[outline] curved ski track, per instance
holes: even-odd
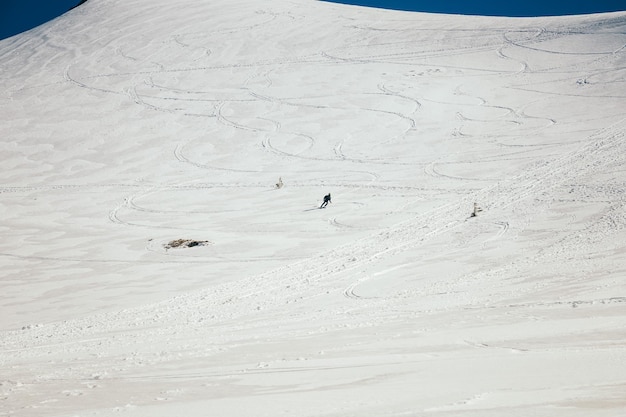
[[[260,309],[267,311],[282,305],[341,291],[345,297],[357,300],[361,299],[355,289],[365,278],[356,279],[346,287],[337,288],[336,277],[340,274],[348,274],[383,257],[393,256],[461,226],[468,220],[468,209],[473,201],[490,201],[485,207],[485,217],[490,212],[504,214],[507,207],[523,200],[539,196],[564,183],[593,171],[601,170],[607,163],[623,160],[626,149],[624,138],[626,124],[624,120],[592,135],[586,145],[557,159],[535,168],[504,184],[493,185],[467,195],[454,202],[437,208],[380,232],[317,255],[256,276],[179,296],[163,302],[122,311],[53,324],[53,329],[43,325],[39,331],[59,335],[70,333],[80,341],[73,349],[84,349],[81,345],[93,342],[89,335],[107,331],[123,330],[133,323],[145,323],[156,320],[161,324],[158,328],[150,328],[128,337],[147,337],[151,334],[167,334],[173,326],[179,326],[180,317],[186,317],[190,325],[200,324],[210,316],[210,322],[217,324],[245,317]],[[2,351],[12,351],[23,345],[21,339],[32,340],[32,335],[16,332],[2,344]],[[59,336],[46,338],[54,343],[22,349],[21,356],[28,357],[41,347],[62,346]],[[509,230],[507,221],[498,221],[501,229],[493,239]],[[495,187],[508,187],[508,191],[491,195]],[[573,170],[573,166],[582,166],[586,169]],[[370,303],[387,301],[371,299]],[[124,334],[119,334],[117,339],[124,338]]]

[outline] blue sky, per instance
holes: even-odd
[[[33,28],[50,20],[54,19],[78,4],[81,0],[0,0],[0,40]]]
[[[492,15],[513,16],[530,16],[592,13],[609,11],[626,10],[626,0],[589,0],[585,1],[575,0],[564,1],[560,0],[516,0],[484,1],[462,0],[430,0],[426,1],[412,0],[335,0],[334,2],[392,9],[442,13]],[[62,14],[80,2],[80,0],[0,0],[0,40],[35,27]]]
[[[325,0],[331,2],[401,10],[443,13],[500,16],[546,16],[594,13],[612,11],[621,11],[626,10],[626,0],[509,0],[490,1],[460,0]]]

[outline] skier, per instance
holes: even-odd
[[[474,207],[473,211],[470,216],[471,217],[475,217],[479,214],[478,213],[482,211],[482,208],[477,205],[479,204],[475,203],[474,202]]]
[[[326,207],[326,206],[329,202],[333,202],[331,200],[331,195],[330,193],[326,195],[325,194],[323,202],[320,207],[320,209]]]

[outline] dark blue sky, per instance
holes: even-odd
[[[613,11],[626,11],[626,0],[500,0],[496,1],[470,0],[325,0],[331,2],[399,10],[441,13],[482,15],[495,16],[515,16],[520,17],[583,14]]]
[[[503,0],[496,1],[454,0],[429,0],[425,1],[413,0],[334,0],[334,2],[392,9],[441,13],[467,14],[511,16],[530,16],[580,14],[622,10],[626,10],[626,0],[571,0],[567,1],[559,0]],[[0,40],[9,37],[35,27],[62,14],[80,2],[80,0],[0,0]]]
[[[59,16],[78,4],[82,0],[0,0],[0,40],[33,28]]]

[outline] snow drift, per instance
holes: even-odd
[[[0,42],[0,155],[0,234],[0,414],[19,416],[208,416],[590,416],[621,416],[625,407],[626,247],[626,120],[626,13],[523,19],[437,15],[369,9],[307,0],[242,1],[91,0],[67,14],[32,31]],[[328,191],[334,198],[325,211],[317,208]],[[201,242],[172,247],[171,242]],[[472,218],[474,203],[483,210]]]

